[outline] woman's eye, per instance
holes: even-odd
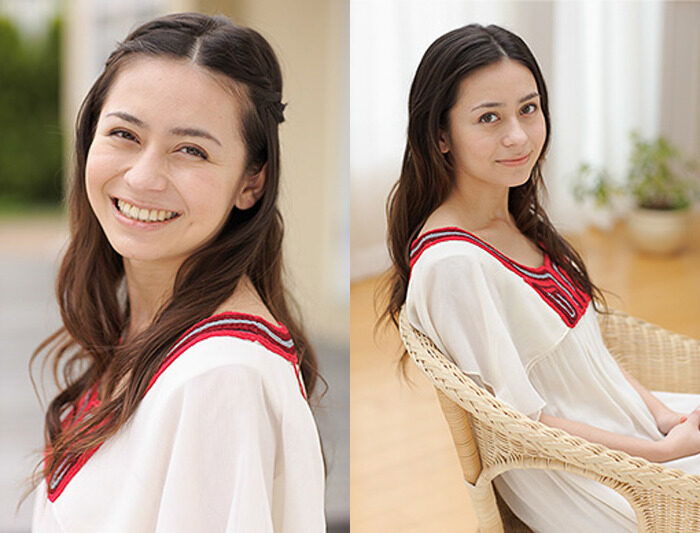
[[[494,113],[486,113],[479,118],[479,122],[484,123],[490,123],[495,122],[495,120],[499,117]]]
[[[114,130],[109,133],[110,136],[114,136],[120,138],[131,141],[137,141],[136,137],[131,133],[125,130]]]
[[[206,161],[208,158],[207,154],[199,148],[192,146],[185,146],[180,149],[181,152],[198,157]]]
[[[528,103],[530,104],[525,105],[522,109],[525,113],[526,114],[533,114],[537,109],[537,105],[533,103]],[[524,111],[528,109],[531,109],[528,111]]]

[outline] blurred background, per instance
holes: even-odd
[[[0,207],[0,335],[5,341],[0,361],[0,533],[30,531],[32,498],[16,511],[18,501],[25,488],[24,480],[35,466],[43,440],[43,408],[54,393],[48,370],[42,380],[39,367],[35,366],[42,403],[35,396],[29,379],[28,362],[34,348],[60,325],[53,290],[55,276],[68,231],[61,199],[70,167],[73,126],[78,107],[114,45],[139,24],[158,15],[182,10],[229,15],[235,22],[255,28],[269,40],[281,61],[285,83],[286,121],[282,126],[282,209],[287,228],[285,256],[292,291],[300,304],[308,330],[320,356],[321,371],[330,388],[315,410],[328,462],[327,511],[330,531],[348,531],[348,452],[349,429],[348,334],[349,219],[348,192],[348,6],[345,0],[299,0],[291,3],[280,0],[124,0],[118,3],[105,0],[0,0]]]
[[[471,23],[496,24],[517,33],[533,51],[547,83],[552,123],[550,145],[543,171],[549,195],[544,202],[554,223],[582,254],[594,282],[604,289],[610,306],[674,331],[700,338],[700,218],[697,207],[700,184],[700,3],[655,1],[469,1],[447,0],[350,0],[350,73],[351,301],[351,500],[353,532],[477,532],[477,526],[450,437],[430,383],[409,363],[405,380],[399,371],[400,342],[393,328],[374,328],[384,303],[376,294],[387,265],[385,205],[390,188],[398,178],[406,139],[408,93],[417,65],[430,43],[448,31]]]

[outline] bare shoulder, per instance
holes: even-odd
[[[461,208],[450,203],[446,203],[441,205],[430,214],[420,232],[423,233],[433,230],[449,227],[455,227],[473,234],[480,238],[486,239],[490,237],[500,241],[508,240],[510,233],[512,238],[513,230],[502,224],[494,223],[491,221],[486,225],[478,223],[470,218],[469,214]]]
[[[444,204],[437,208],[429,215],[419,233],[422,234],[434,230],[449,227],[457,227],[468,230],[471,228],[464,227],[464,221],[462,215],[449,206]]]
[[[516,228],[508,224],[501,221],[497,221],[487,226],[479,229],[476,233],[479,238],[488,243],[497,250],[509,258],[521,264],[536,268],[544,264],[544,255],[540,248]]]
[[[265,304],[253,285],[249,278],[246,276],[241,280],[233,293],[216,309],[215,314],[226,312],[233,312],[251,314],[262,318],[272,323],[276,323],[277,321]]]

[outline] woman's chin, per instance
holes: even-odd
[[[531,176],[531,170],[526,171],[528,172],[523,172],[516,175],[511,176],[509,180],[511,188],[518,187],[527,183]]]
[[[140,263],[170,263],[177,258],[178,254],[172,253],[172,251],[165,250],[156,246],[141,243],[125,242],[122,240],[110,240],[110,243],[117,254],[121,256],[125,262]]]

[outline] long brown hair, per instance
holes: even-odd
[[[536,82],[546,126],[545,142],[528,180],[524,184],[509,189],[508,208],[520,232],[549,255],[600,308],[605,307],[602,292],[591,282],[582,258],[554,228],[540,202],[540,195],[544,185],[541,168],[549,143],[551,128],[546,85],[536,60],[524,41],[514,34],[496,25],[485,26],[470,24],[441,36],[429,46],[419,65],[410,90],[408,108],[409,114],[407,140],[400,177],[393,187],[387,203],[388,231],[388,246],[393,265],[386,279],[386,307],[381,318],[397,325],[399,312],[405,300],[409,277],[409,248],[430,214],[446,200],[454,184],[454,171],[450,160],[439,149],[439,132],[447,129],[448,113],[456,101],[460,82],[475,70],[508,58],[522,64],[530,70]]]
[[[133,415],[168,350],[191,325],[211,315],[229,297],[241,278],[247,275],[272,315],[287,327],[295,343],[308,396],[313,393],[317,378],[316,358],[291,305],[282,280],[282,251],[283,223],[277,205],[280,165],[278,126],[283,120],[281,67],[269,43],[254,30],[238,26],[226,18],[191,13],[163,16],[139,26],[115,49],[82,104],[76,124],[75,169],[69,193],[70,243],[59,270],[56,292],[64,326],[37,347],[31,362],[46,349],[46,361],[50,361],[60,393],[50,402],[45,419],[46,455],[40,475],[47,476],[64,462],[107,440]],[[266,168],[265,190],[253,208],[243,211],[233,208],[222,230],[212,241],[186,259],[176,274],[171,298],[159,309],[149,328],[120,344],[131,314],[124,290],[124,267],[122,258],[110,245],[89,204],[85,187],[86,161],[100,112],[110,87],[126,61],[136,56],[180,58],[230,78],[239,88],[244,101],[242,127],[249,170]],[[104,400],[89,418],[75,426],[62,428],[61,418],[77,400],[97,382],[105,388]],[[123,377],[129,376],[123,391],[115,390]],[[59,368],[64,382],[59,384]]]

